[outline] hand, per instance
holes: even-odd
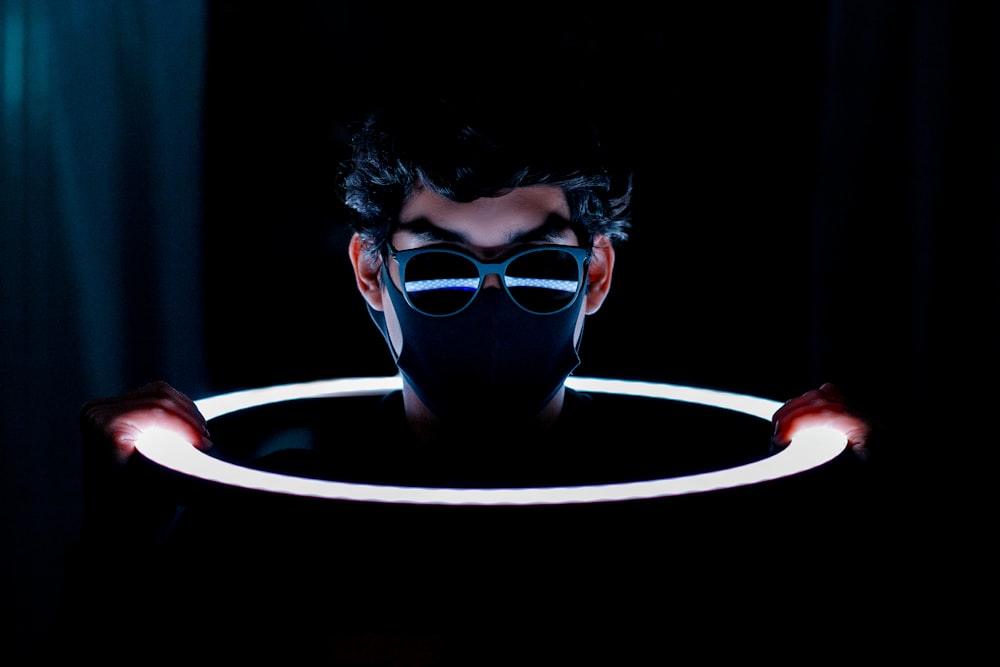
[[[157,381],[131,392],[115,397],[94,399],[85,403],[80,412],[80,428],[87,454],[101,457],[113,465],[124,466],[135,452],[135,441],[147,428],[156,427],[176,432],[195,446],[204,450],[212,446],[205,418],[201,414],[192,400],[165,382]]]
[[[849,410],[842,395],[833,384],[827,383],[818,388],[786,402],[773,414],[772,421],[774,428],[772,439],[773,446],[784,447],[788,445],[795,433],[809,427],[822,426],[829,426],[841,431],[846,435],[849,447],[861,458],[867,458],[867,444],[871,431],[871,423]]]
[[[83,440],[83,477],[85,508],[85,531],[89,538],[105,543],[112,552],[122,543],[146,543],[170,524],[177,508],[175,500],[163,492],[154,479],[139,466],[129,465],[136,451],[135,443],[144,431],[154,427],[172,431],[202,450],[212,447],[206,421],[192,400],[165,382],[157,381],[120,396],[94,399],[84,404],[80,412],[80,427]]]

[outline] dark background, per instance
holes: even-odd
[[[369,96],[401,75],[512,87],[523,69],[589,68],[593,90],[565,90],[566,104],[595,104],[608,123],[609,141],[636,166],[634,230],[619,252],[614,287],[604,309],[588,320],[579,375],[637,378],[731,390],[783,400],[831,380],[875,421],[882,434],[876,460],[892,510],[935,526],[943,462],[978,454],[990,444],[977,436],[973,387],[993,382],[998,273],[997,11],[974,3],[866,1],[755,3],[614,3],[594,11],[578,5],[483,4],[465,14],[368,2],[95,2],[4,0],[0,3],[3,108],[0,250],[3,419],[1,451],[4,633],[22,643],[44,629],[57,599],[65,551],[79,528],[80,491],[76,411],[86,398],[117,393],[161,377],[194,397],[232,389],[328,377],[392,374],[391,360],[352,283],[342,215],[331,187],[348,133]]]

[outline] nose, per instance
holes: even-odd
[[[494,273],[490,273],[484,277],[482,287],[485,288],[493,288],[498,289],[502,287],[499,274]]]

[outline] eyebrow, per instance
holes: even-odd
[[[416,236],[421,242],[446,242],[460,244],[470,244],[467,235],[442,228],[434,224],[423,216],[414,220],[399,224],[397,231],[405,231]],[[573,227],[570,221],[558,215],[553,213],[539,226],[527,231],[511,233],[507,238],[505,244],[510,245],[557,240],[561,233]]]

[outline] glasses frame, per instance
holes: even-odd
[[[448,317],[459,314],[471,305],[482,289],[486,276],[495,274],[506,293],[517,306],[526,312],[538,315],[552,315],[564,311],[574,303],[587,283],[587,272],[592,251],[584,247],[555,244],[549,245],[532,245],[516,252],[499,262],[485,262],[466,252],[451,248],[428,246],[405,250],[397,250],[387,241],[383,248],[383,254],[396,261],[399,271],[399,288],[410,307],[424,315],[432,317]],[[414,257],[432,252],[451,254],[469,260],[477,267],[479,274],[476,290],[463,307],[451,313],[441,314],[429,313],[416,305],[405,287],[405,273],[407,263]],[[568,252],[576,260],[578,273],[578,286],[573,298],[556,311],[540,312],[528,309],[512,294],[507,284],[506,270],[511,263],[526,255],[538,252],[556,250]],[[391,275],[386,267],[387,279],[392,280]]]

